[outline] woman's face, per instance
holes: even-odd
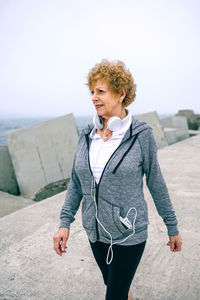
[[[114,93],[110,90],[108,84],[104,81],[102,81],[98,80],[94,85],[92,89],[91,90],[92,97],[92,101],[95,107],[97,114],[105,119],[109,119],[113,116],[117,116],[121,117],[122,112],[124,109],[121,102],[124,99],[125,95],[121,95],[121,96]]]

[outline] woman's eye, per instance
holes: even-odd
[[[90,91],[91,95],[95,94],[94,93],[94,91]]]
[[[105,91],[100,89],[99,92],[102,93]]]

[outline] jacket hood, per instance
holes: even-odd
[[[145,122],[143,122],[137,119],[133,116],[132,117],[132,136],[135,135],[140,132],[147,129],[153,129]]]

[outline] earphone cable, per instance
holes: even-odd
[[[122,240],[113,242],[113,239],[111,234],[104,226],[100,221],[98,217],[98,210],[96,198],[95,180],[94,175],[94,173],[92,177],[91,192],[91,198],[93,199],[95,207],[95,217],[98,223],[104,231],[105,232],[107,233],[110,239],[110,245],[108,249],[106,260],[106,262],[108,265],[112,262],[113,258],[113,245],[122,243],[135,234],[135,223],[137,215],[137,211],[135,207],[131,207],[128,211],[126,215],[125,219],[127,219],[129,214],[131,210],[135,210],[135,215],[132,224],[131,223],[133,232],[125,238]],[[100,147],[95,160],[94,166],[96,166],[99,156],[103,146],[103,143]],[[109,259],[109,255],[111,255],[110,260]]]

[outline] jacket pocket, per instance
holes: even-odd
[[[99,233],[103,235],[105,237],[110,240],[110,236],[111,234],[113,240],[119,240],[124,238],[130,234],[133,233],[133,229],[130,229],[125,226],[120,220],[121,213],[121,209],[120,206],[114,205],[105,200],[104,201],[101,197],[98,202],[98,218],[101,224],[98,225],[99,231]],[[130,219],[131,223],[133,222]]]
[[[95,230],[96,228],[96,218],[95,216],[96,212],[94,203],[93,199],[89,196],[84,196],[82,200],[82,223],[84,228],[86,229]]]

